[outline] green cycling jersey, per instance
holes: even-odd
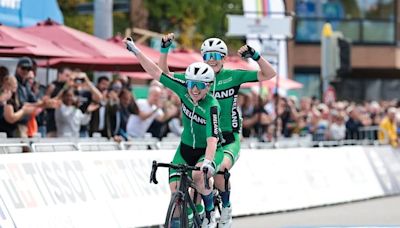
[[[248,82],[258,81],[257,71],[234,70],[226,69],[221,69],[216,75],[214,84],[210,90],[210,92],[218,101],[222,111],[220,118],[220,125],[222,132],[239,132],[241,128],[241,116],[238,110],[237,104],[238,94],[241,84]],[[175,72],[174,77],[179,79],[184,80],[185,76],[184,74],[176,73]]]
[[[170,77],[164,74],[162,74],[159,81],[165,86],[175,92],[179,97],[181,101],[182,123],[184,129],[181,136],[181,142],[193,148],[206,148],[207,144],[207,137],[215,137],[220,139],[220,133],[221,131],[219,126],[220,112],[220,106],[217,100],[209,94],[208,94],[196,104],[194,104],[186,89],[185,81],[177,78]]]

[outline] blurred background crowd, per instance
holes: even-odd
[[[149,88],[147,98],[136,99],[132,92],[132,82],[126,77],[117,77],[111,80],[106,76],[99,76],[96,82],[92,82],[84,72],[66,67],[58,69],[57,78],[47,86],[41,85],[34,80],[36,69],[36,62],[27,56],[19,59],[14,77],[5,66],[1,66],[0,125],[0,131],[8,137],[89,137],[96,135],[119,141],[151,136],[160,139],[167,136],[180,136],[182,129],[180,118],[180,100],[174,93],[155,81],[149,82]],[[383,101],[366,101],[359,103],[348,101],[322,101],[315,97],[306,97],[298,98],[253,87],[249,89],[241,89],[238,98],[238,106],[243,118],[242,137],[247,138],[254,138],[262,142],[271,142],[279,138],[302,137],[311,136],[313,141],[338,141],[348,139],[366,139],[374,140],[378,139],[383,143],[389,143],[394,146],[398,145],[398,133],[400,133],[400,104],[397,100]]]

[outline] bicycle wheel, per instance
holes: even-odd
[[[171,200],[168,209],[165,222],[165,228],[171,228],[173,218],[179,218],[180,223],[180,227],[186,228],[188,227],[187,210],[186,204],[183,197],[182,193],[178,192],[176,192],[171,196]]]

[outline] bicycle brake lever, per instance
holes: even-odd
[[[207,175],[208,177],[207,173],[208,175],[208,168],[206,167],[204,167],[203,170],[205,187],[206,189],[210,189],[210,186],[209,185]]]
[[[150,177],[150,183],[158,184],[158,182],[156,178],[157,166],[157,162],[155,161],[153,161],[152,165],[152,169]]]

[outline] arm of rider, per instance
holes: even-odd
[[[132,38],[128,37],[123,40],[126,45],[127,49],[135,55],[146,72],[152,76],[155,79],[159,81],[162,73],[162,71],[154,62],[141,52],[139,48],[134,43]]]
[[[205,154],[205,158],[202,164],[201,170],[203,170],[204,167],[207,167],[209,172],[209,175],[213,175],[215,171],[215,166],[213,165],[213,161],[215,156],[215,152],[217,148],[217,144],[218,140],[216,137],[208,137],[207,140],[207,145]]]
[[[159,58],[158,64],[161,69],[162,69],[164,73],[168,74],[172,73],[169,70],[169,68],[167,62],[168,53],[169,49],[171,46],[174,39],[174,33],[170,33],[162,37],[161,42],[161,48],[160,50],[161,54]]]
[[[238,55],[242,57],[243,58],[251,58],[255,61],[256,61],[259,66],[260,70],[258,72],[258,80],[261,81],[272,79],[277,74],[269,62],[264,59],[255,49],[248,45],[243,45],[238,51]]]

